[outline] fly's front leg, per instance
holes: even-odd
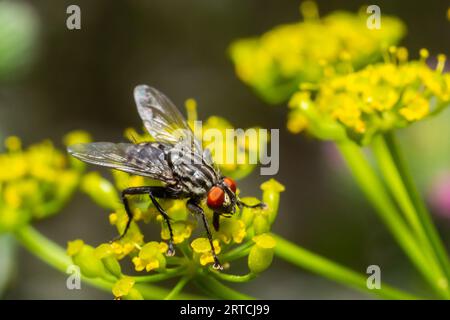
[[[241,210],[243,208],[241,207],[254,208],[259,208],[264,209],[268,206],[265,203],[261,202],[257,204],[253,205],[249,205],[239,200],[238,201],[237,203]]]
[[[213,268],[219,270],[223,270],[223,268],[219,261],[214,248],[212,236],[208,221],[207,220],[206,216],[203,210],[198,204],[195,200],[191,199],[187,201],[187,206],[190,211],[196,214],[201,215],[203,222],[204,226],[206,230],[209,242],[211,247],[211,251],[213,256],[214,262]]]

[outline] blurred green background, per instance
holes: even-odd
[[[375,264],[381,267],[383,281],[420,292],[425,286],[351,180],[332,146],[301,135],[291,135],[285,128],[287,110],[285,106],[270,106],[261,101],[235,76],[233,66],[225,51],[234,39],[261,34],[278,24],[299,20],[298,0],[277,0],[117,1],[11,1],[25,5],[20,12],[5,12],[0,5],[0,16],[23,33],[0,28],[0,56],[17,49],[5,65],[12,67],[0,75],[0,137],[19,135],[28,144],[48,138],[59,143],[63,135],[74,128],[90,131],[97,141],[121,141],[123,128],[140,125],[132,97],[132,88],[144,82],[163,91],[180,107],[187,98],[195,98],[199,106],[199,117],[205,119],[211,115],[222,115],[237,127],[244,128],[256,125],[280,129],[280,170],[276,178],[286,186],[274,230],[298,244],[364,273],[368,265]],[[0,291],[4,287],[3,297],[10,299],[73,299],[110,298],[110,295],[84,285],[81,290],[66,290],[66,276],[48,267],[20,248],[14,250],[3,237],[0,243]],[[450,181],[449,109],[440,116],[402,132],[403,142],[416,177],[425,195],[437,187],[433,183],[446,177]],[[415,58],[420,47],[427,47],[432,55],[450,52],[450,23],[446,18],[449,1],[387,1],[377,1],[382,13],[399,16],[406,24],[409,32],[402,43]],[[275,260],[273,266],[256,280],[242,286],[244,292],[268,299],[366,298],[358,293]],[[37,224],[38,229],[65,247],[67,240],[81,238],[94,245],[112,237],[115,231],[107,222],[108,213],[94,205],[86,196],[78,194],[61,214]],[[450,247],[450,208],[442,207],[433,196],[429,198],[435,213],[435,219],[446,243]],[[318,1],[321,16],[339,9],[356,12],[366,1]],[[244,195],[260,195],[258,185],[267,179],[257,171],[239,184]],[[66,8],[72,4],[80,5],[82,29],[70,31],[66,27]],[[6,258],[17,256],[12,268],[6,267],[15,260]]]

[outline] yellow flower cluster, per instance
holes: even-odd
[[[232,44],[230,48],[230,54],[235,66],[236,73],[241,80],[249,85],[264,99],[270,103],[279,103],[287,100],[302,82],[316,83],[330,72],[346,72],[350,69],[358,69],[381,58],[380,53],[382,49],[398,43],[405,33],[405,26],[400,20],[383,14],[382,29],[368,29],[367,24],[368,15],[364,12],[357,14],[345,12],[334,12],[323,18],[318,18],[317,8],[314,2],[306,1],[301,4],[304,21],[290,24],[280,25],[258,37],[239,40]]]
[[[0,153],[0,231],[11,231],[34,218],[42,218],[58,212],[70,197],[77,186],[83,165],[70,162],[65,154],[54,148],[51,142],[47,141],[23,149],[21,139],[12,135],[5,140],[6,153]],[[65,140],[70,142],[77,141],[89,141],[89,136],[83,132],[74,132],[66,135]]]
[[[370,142],[374,134],[406,126],[438,112],[448,105],[450,101],[450,74],[444,73],[445,55],[438,55],[436,68],[430,68],[425,61],[429,52],[423,48],[420,53],[422,58],[418,61],[407,61],[408,53],[406,49],[391,47],[386,54],[386,61],[382,63],[371,65],[357,72],[327,78],[320,82],[314,90],[301,90],[293,95],[289,104],[292,109],[288,122],[288,129],[294,133],[299,132],[306,128],[316,136],[326,139],[338,139],[343,136],[339,129],[345,129],[346,136],[364,145]],[[327,130],[331,131],[330,135],[323,133]],[[331,128],[335,128],[334,137]]]

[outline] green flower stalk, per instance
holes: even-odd
[[[300,7],[304,21],[277,26],[258,37],[238,40],[231,45],[229,51],[231,58],[234,63],[237,76],[245,83],[255,90],[257,94],[267,102],[274,104],[286,101],[298,89],[299,85],[314,85],[320,82],[323,78],[335,73],[341,74],[346,73],[350,70],[357,70],[380,59],[382,49],[398,43],[405,33],[405,26],[399,19],[383,14],[383,27],[378,30],[367,28],[367,14],[362,10],[357,14],[345,12],[334,12],[322,18],[319,17],[316,3],[311,1],[303,1]]]

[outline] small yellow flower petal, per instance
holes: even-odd
[[[123,278],[117,281],[114,285],[112,289],[112,292],[116,298],[120,298],[127,295],[133,287],[135,282],[131,277],[123,277]]]

